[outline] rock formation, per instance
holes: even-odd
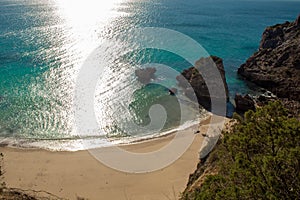
[[[140,69],[135,70],[135,74],[138,78],[139,81],[144,84],[148,84],[151,80],[155,78],[155,74],[156,70],[155,68],[148,67],[150,68]]]
[[[246,79],[274,93],[268,92],[256,96],[244,95],[246,96],[236,95],[235,99],[237,108],[241,110],[253,109],[253,105],[262,106],[268,102],[280,99],[293,116],[299,116],[300,112],[300,83],[300,18],[300,14],[295,22],[287,22],[281,25],[277,25],[267,28],[264,33],[261,42],[259,50],[252,56],[239,68],[238,73]],[[193,192],[201,186],[208,175],[215,174],[217,173],[216,159],[212,153],[208,157],[200,161],[195,172],[191,174],[186,188],[181,199],[194,199],[188,196]]]
[[[287,22],[269,27],[264,31],[260,45],[259,50],[252,56],[238,69],[238,73],[247,80],[256,84],[270,91],[280,98],[287,98],[290,100],[300,101],[300,14],[295,22]]]
[[[182,87],[187,97],[194,101],[196,101],[207,110],[211,111],[211,99],[213,98],[217,101],[221,101],[225,99],[228,101],[228,87],[226,81],[224,68],[222,59],[215,56],[212,56],[207,58],[202,58],[195,63],[195,66],[185,70],[180,74],[183,76],[177,76],[176,78],[180,87]],[[221,87],[225,88],[225,94],[219,94],[215,96],[211,95],[208,90],[207,83],[216,91],[220,90]],[[213,70],[209,70],[215,65],[220,73],[222,81],[216,81],[217,79],[216,75]],[[206,77],[210,77],[205,81],[201,73],[205,70]]]
[[[236,111],[239,112],[244,112],[250,110],[255,110],[255,103],[254,99],[247,94],[248,95],[243,96],[239,94],[236,94],[235,97]]]

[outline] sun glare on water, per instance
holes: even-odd
[[[70,29],[71,34],[75,39],[78,47],[81,52],[87,52],[88,48],[90,50],[96,47],[101,42],[101,38],[99,38],[99,33],[107,26],[111,23],[113,19],[123,14],[116,10],[119,3],[125,0],[61,0],[56,0],[60,17],[64,20],[67,26],[66,28]]]
[[[62,62],[59,63],[58,67],[51,68],[45,75],[45,80],[51,91],[51,96],[54,96],[63,101],[66,108],[63,109],[67,112],[63,117],[68,127],[73,127],[73,117],[72,112],[73,98],[76,79],[80,68],[89,54],[103,42],[103,34],[114,22],[117,17],[124,15],[125,14],[117,10],[119,4],[126,0],[54,0],[55,10],[55,15],[57,16],[58,22],[56,26],[51,28],[60,30],[59,33],[59,46],[61,54],[57,55],[63,57]],[[77,132],[73,133],[72,129],[72,135],[77,135]]]
[[[85,24],[87,25],[93,22],[100,20],[102,21],[111,17],[111,11],[114,7],[115,6],[123,0],[68,0],[57,0],[57,4],[61,10],[62,14],[64,14],[67,19],[71,24],[75,26],[81,24],[79,25]]]

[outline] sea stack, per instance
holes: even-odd
[[[192,67],[183,71],[180,76],[176,77],[179,86],[182,87],[186,96],[193,101],[198,101],[199,104],[207,110],[211,111],[211,103],[212,97],[216,102],[220,102],[224,100],[228,101],[229,97],[228,87],[226,81],[225,72],[223,63],[222,59],[216,56],[211,56],[206,58],[202,58],[195,62],[195,66]],[[208,81],[211,87],[217,91],[222,87],[226,88],[225,89],[225,94],[220,94],[217,96],[210,95],[207,85],[207,81]],[[221,76],[222,82],[217,82],[215,78],[214,70],[209,70],[209,68],[213,67],[216,66]],[[206,76],[211,77],[210,80],[204,80],[204,79],[201,73],[204,69],[206,72]]]

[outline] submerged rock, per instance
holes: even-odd
[[[270,91],[280,98],[287,98],[290,100],[300,101],[300,29],[299,25],[300,21],[300,14],[295,22],[287,22],[267,28],[263,34],[259,50],[246,61],[238,70],[238,74],[240,75],[249,81],[254,83]]]
[[[156,68],[152,67],[150,67],[143,69],[139,69],[135,70],[135,74],[138,78],[139,81],[144,84],[148,84],[151,80],[152,79],[156,78],[155,77]]]

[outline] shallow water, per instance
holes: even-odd
[[[118,46],[110,64],[106,69],[95,93],[95,115],[100,128],[86,134],[79,133],[74,126],[74,95],[75,84],[81,65],[94,48],[107,39],[114,38],[130,37],[131,28],[144,27],[162,27],[178,31],[187,35],[202,45],[208,53],[223,58],[226,70],[227,80],[232,96],[237,92],[248,91],[247,85],[236,77],[237,68],[258,48],[260,38],[263,31],[266,26],[295,19],[299,12],[300,2],[276,1],[215,1],[189,0],[185,1],[175,0],[114,0],[107,1],[87,0],[83,1],[37,0],[5,0],[0,2],[0,133],[4,142],[23,143],[42,140],[55,140],[51,144],[51,149],[71,149],[82,144],[82,138],[96,137],[99,141],[92,145],[88,143],[83,147],[96,146],[101,146],[106,144],[102,138],[106,136],[118,140],[123,137],[149,137],[153,134],[157,134],[156,129],[144,130],[132,126],[132,121],[141,126],[149,124],[149,108],[154,104],[163,104],[168,114],[167,121],[160,132],[166,132],[187,124],[193,124],[204,113],[198,113],[193,104],[186,99],[179,99],[168,95],[167,88],[153,84],[145,86],[137,81],[133,71],[146,63],[158,63],[166,65],[175,70],[180,71],[191,66],[186,60],[170,52],[154,49],[148,49],[131,53],[121,57]],[[181,123],[178,116],[182,115],[177,105],[182,105],[190,114]],[[176,87],[176,80],[165,80],[162,74],[158,79],[171,87]],[[62,145],[62,139],[72,140],[72,144]],[[100,55],[99,62],[107,55]]]

